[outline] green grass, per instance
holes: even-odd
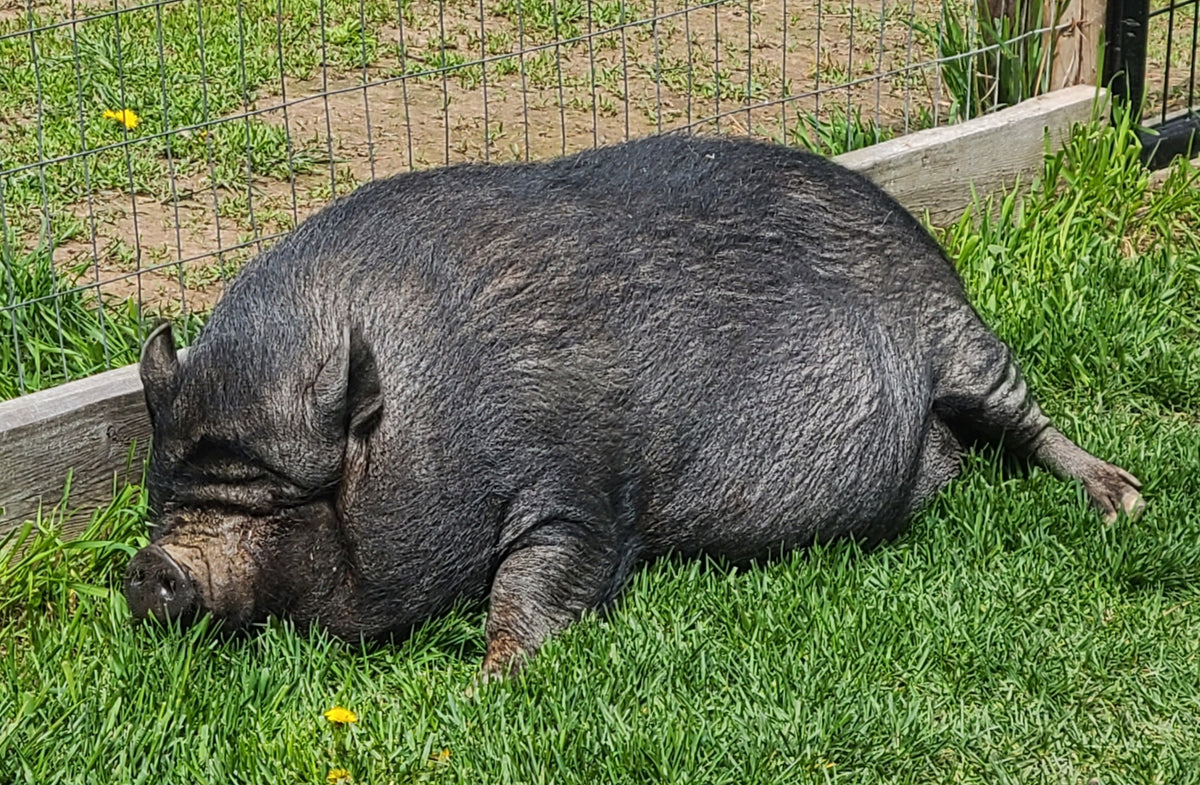
[[[1044,92],[1048,83],[1051,52],[1040,34],[1018,39],[1023,32],[1043,27],[1043,4],[1027,0],[1019,0],[1013,4],[1012,17],[992,18],[987,2],[968,0],[966,5],[943,3],[940,21],[935,24],[921,20],[914,22],[914,29],[935,46],[939,58],[945,58],[940,67],[944,88],[951,100],[950,116],[957,120],[966,120],[1008,107]],[[978,54],[967,54],[987,48]]]
[[[54,269],[50,242],[45,239],[31,251],[20,251],[11,233],[0,245],[0,379],[0,401],[134,362],[148,328],[146,320],[155,316],[144,314],[133,297],[122,300],[110,295],[100,295],[95,288],[88,288],[90,269],[86,264],[70,269]],[[178,332],[186,342],[198,333],[203,316],[193,313],[174,318]]]
[[[494,7],[495,15],[507,18],[512,24],[519,24],[531,42],[544,43],[576,37],[587,31],[589,18],[589,4],[584,0],[499,0]],[[592,29],[612,28],[642,18],[646,10],[641,3],[623,3],[618,0],[601,0],[590,5],[590,18]]]
[[[886,783],[1200,783],[1200,341],[1200,194],[1196,172],[1180,164],[1158,189],[1137,166],[1126,128],[1081,131],[1029,197],[986,206],[942,233],[980,310],[1016,350],[1044,406],[1073,438],[1142,477],[1150,507],[1139,521],[1102,525],[1077,489],[1035,469],[1022,478],[992,450],[970,456],[963,477],[937,498],[898,540],[866,554],[843,542],[738,571],[715,563],[663,561],[641,569],[611,615],[585,620],[545,647],[522,680],[490,687],[474,702],[464,696],[483,652],[482,613],[468,608],[427,624],[407,641],[367,648],[273,623],[251,638],[226,640],[203,627],[185,632],[131,626],[117,587],[128,552],[144,541],[142,496],[126,488],[72,544],[58,542],[54,513],[23,530],[24,554],[0,557],[0,783],[323,783],[332,768],[348,769],[357,783],[459,782]],[[334,704],[354,710],[360,722],[336,732],[320,715]]]
[[[266,92],[277,90],[283,76],[300,79],[312,77],[323,55],[334,68],[352,68],[377,57],[377,28],[396,17],[397,3],[384,0],[330,0],[325,3],[323,21],[317,4],[301,0],[207,0],[201,5],[191,1],[123,11],[119,14],[93,15],[77,23],[23,36],[16,32],[61,21],[55,13],[24,15],[0,21],[0,114],[7,120],[0,125],[0,168],[77,155],[41,168],[29,168],[5,177],[3,198],[10,211],[39,212],[44,193],[52,208],[103,189],[134,190],[164,198],[169,164],[182,176],[212,171],[221,186],[245,182],[248,168],[255,175],[288,177],[288,147],[283,129],[260,118],[209,125],[249,105]],[[294,139],[290,167],[297,172],[309,171],[319,160],[319,153]],[[131,130],[103,113],[125,109],[134,111],[141,121]]]
[[[44,243],[29,253],[16,253],[13,240],[0,245],[0,291],[14,295],[5,301],[21,304],[0,311],[0,400],[136,361],[142,335],[136,303],[130,300],[102,308],[96,290],[78,289],[72,285],[81,275],[69,276],[52,268],[49,247]]]
[[[1200,172],[1181,163],[1172,169],[1162,188],[1151,188],[1149,173],[1139,166],[1139,146],[1129,143],[1128,121],[1116,128],[1078,133],[1066,151],[1047,162],[1044,183],[1035,184],[1035,197],[1022,202],[1012,195],[1003,201],[996,216],[979,208],[942,234],[942,242],[963,261],[962,273],[976,307],[1027,364],[1035,388],[1057,391],[1079,407],[1092,400],[1097,407],[1125,406],[1148,414],[1166,412],[1196,421],[1200,407]]]
[[[797,118],[798,122],[789,129],[788,140],[791,144],[804,147],[813,152],[830,157],[867,147],[891,139],[894,133],[889,127],[878,125],[872,118],[863,118],[861,110],[857,108],[851,113],[837,106],[829,108],[827,118],[821,118],[810,113],[800,113]]]

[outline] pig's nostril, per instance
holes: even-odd
[[[131,611],[136,618],[154,618],[161,621],[166,619],[186,621],[198,610],[199,598],[195,587],[180,565],[162,547],[151,545],[138,553],[131,562],[126,573],[126,598]]]

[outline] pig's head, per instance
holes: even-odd
[[[337,511],[337,495],[347,470],[378,420],[382,405],[374,364],[367,349],[356,345],[347,329],[333,330],[327,345],[283,347],[266,345],[254,336],[209,335],[181,364],[166,324],[150,336],[143,350],[140,369],[154,436],[147,482],[151,512],[151,544],[137,553],[127,569],[125,591],[134,617],[187,622],[206,612],[237,629],[280,613],[304,623],[319,619],[332,628],[353,628],[353,555],[343,538]]]

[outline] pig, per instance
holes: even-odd
[[[134,617],[188,621],[206,613],[239,630],[279,615],[351,638],[401,635],[459,602],[487,601],[485,677],[512,675],[550,635],[615,599],[635,564],[667,554],[747,562],[819,541],[850,537],[870,546],[892,537],[921,505],[957,475],[965,448],[983,439],[1081,486],[1106,522],[1144,507],[1137,478],[1078,447],[1036,405],[1010,350],[973,311],[951,261],[919,222],[869,180],[813,154],[761,142],[668,134],[538,163],[468,164],[381,178],[334,202],[244,267],[185,357],[177,355],[169,324],[148,336],[139,367],[154,434],[147,476],[152,543],[135,555],[127,570],[125,592]]]

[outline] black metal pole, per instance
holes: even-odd
[[[1109,0],[1106,11],[1106,42],[1103,78],[1117,104],[1139,114],[1145,95],[1145,68],[1149,11],[1149,0]]]

